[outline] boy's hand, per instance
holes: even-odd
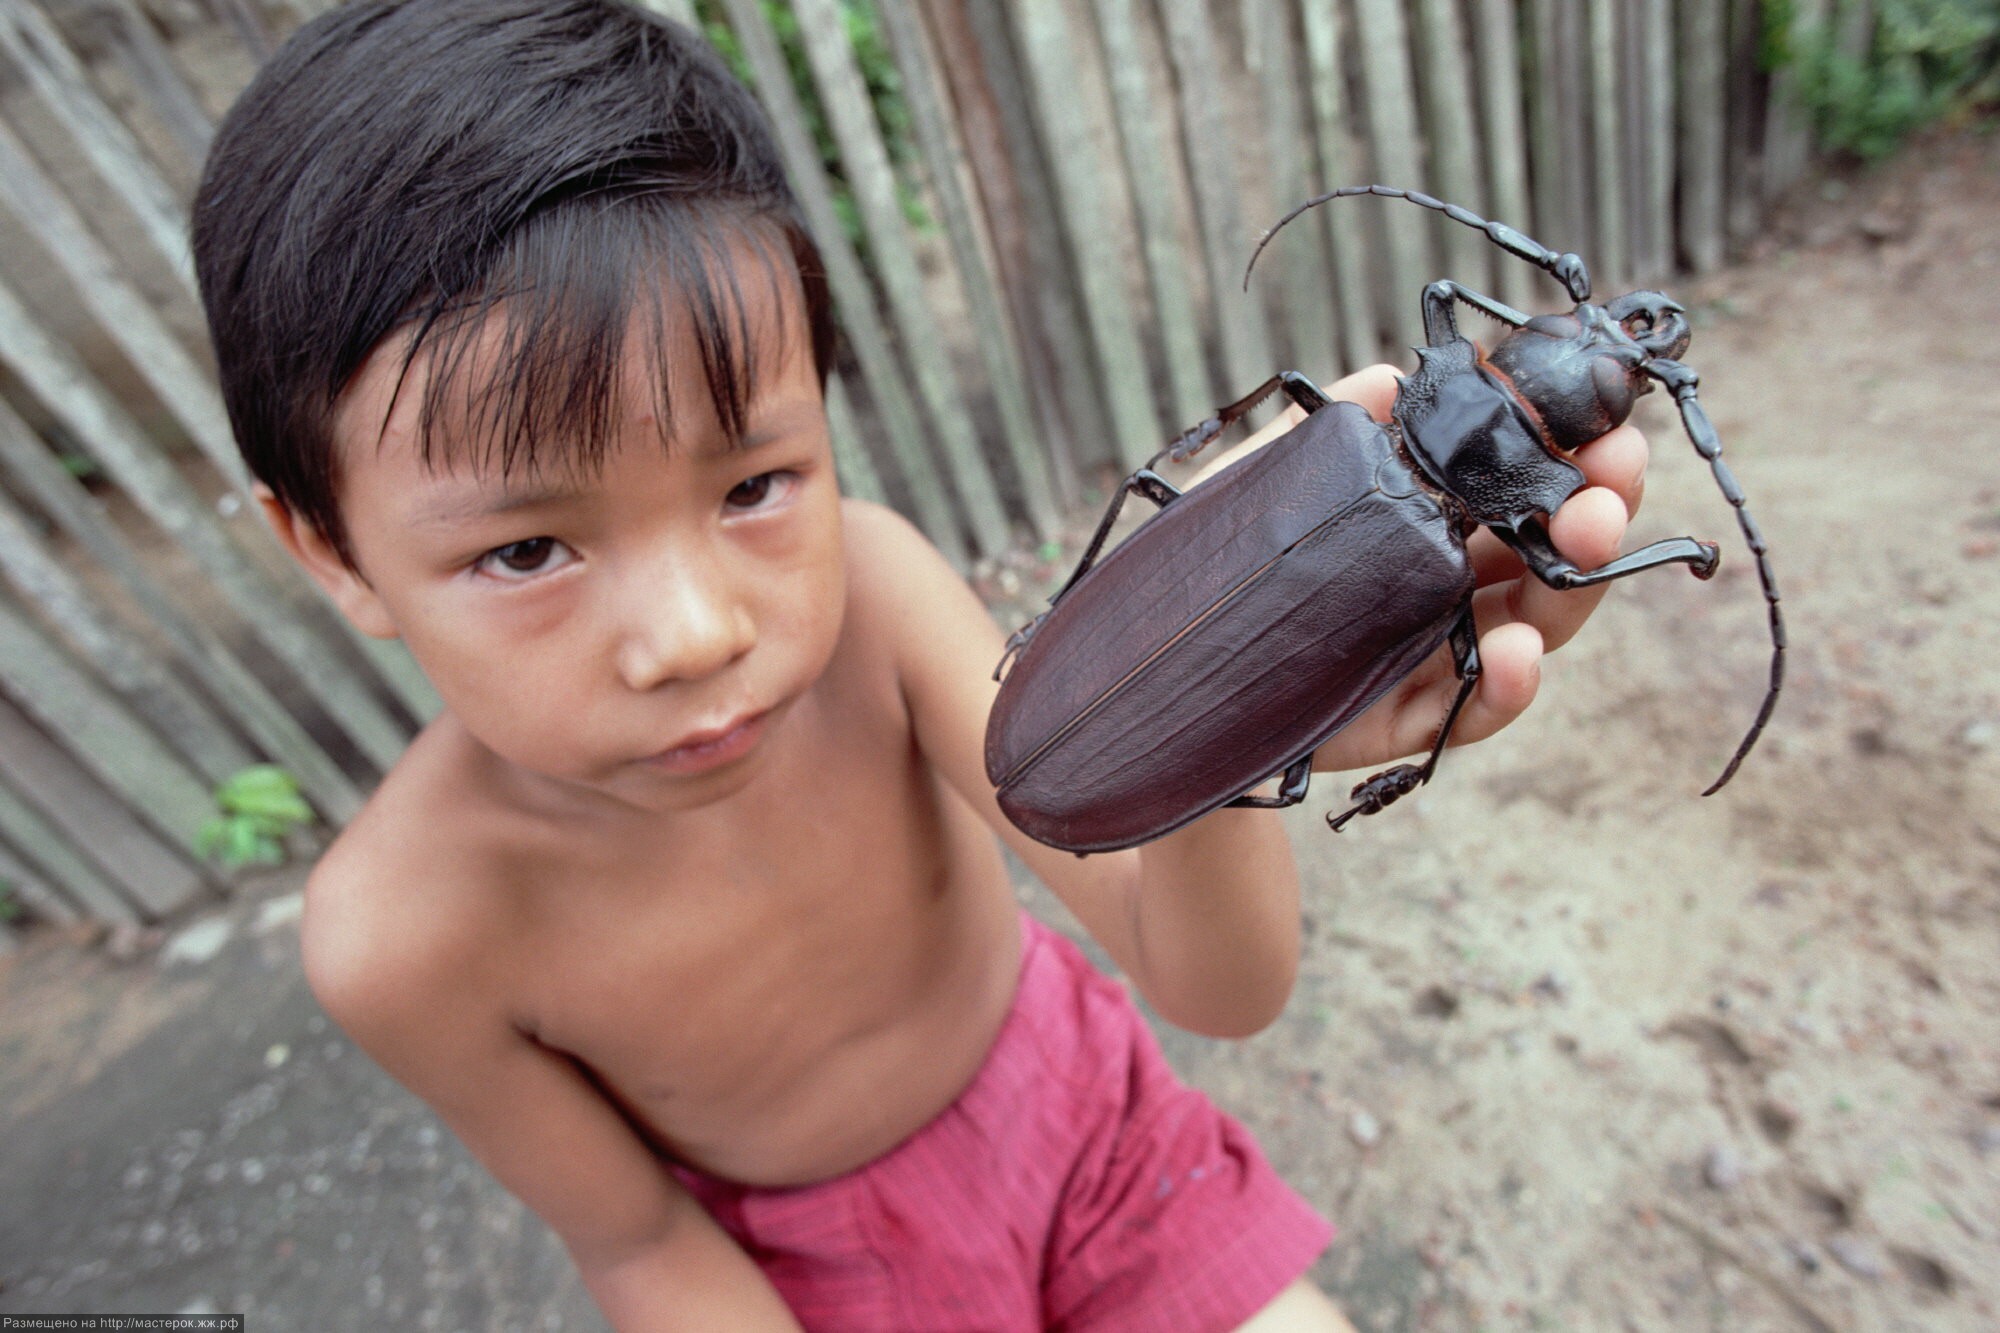
[[[1468,543],[1479,585],[1474,604],[1483,676],[1453,732],[1452,745],[1484,739],[1516,719],[1535,697],[1542,654],[1567,642],[1588,618],[1606,591],[1605,587],[1558,592],[1526,572],[1518,558],[1483,528]],[[1589,483],[1552,514],[1549,529],[1558,550],[1582,569],[1591,569],[1617,556],[1627,522],[1639,505],[1649,450],[1642,433],[1627,423],[1572,455]],[[1428,750],[1457,687],[1448,649],[1442,649],[1315,754],[1314,769],[1319,771],[1370,768]],[[1379,421],[1387,421],[1400,376],[1392,367],[1378,364],[1329,385],[1328,396],[1360,403]],[[1302,411],[1294,406],[1258,434],[1203,468],[1191,485],[1204,480],[1304,419]]]

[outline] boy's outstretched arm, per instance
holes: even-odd
[[[1245,1035],[1265,1027],[1283,1007],[1295,978],[1300,946],[1298,882],[1281,821],[1273,812],[1226,808],[1141,848],[1081,858],[1040,845],[1016,830],[1000,811],[983,766],[984,727],[997,688],[989,677],[1004,640],[975,596],[914,529],[886,511],[850,506],[855,575],[890,585],[869,612],[889,617],[906,702],[919,743],[947,780],[1067,904],[1163,1017],[1181,1027],[1218,1036]],[[1542,652],[1570,638],[1597,603],[1596,590],[1558,594],[1540,585],[1502,550],[1482,539],[1472,545],[1481,588],[1474,603],[1487,670],[1456,734],[1467,741],[1490,735],[1517,717],[1533,698]],[[1551,524],[1556,543],[1576,563],[1588,568],[1614,553],[1637,497],[1646,448],[1638,431],[1623,427],[1577,457],[1593,487],[1573,497]],[[1321,750],[1316,768],[1374,766],[1429,747],[1455,683],[1442,653]],[[1328,390],[1385,417],[1394,389],[1394,372],[1380,366],[1341,381]]]
[[[486,979],[494,953],[481,947],[477,928],[389,930],[340,902],[338,846],[314,873],[304,933],[307,973],[323,1009],[385,1070],[426,1102],[502,1185],[560,1236],[597,1304],[618,1333],[689,1333],[717,1329],[796,1331],[799,1326],[760,1270],[665,1169],[611,1104],[567,1058],[541,1045],[513,1025]]]

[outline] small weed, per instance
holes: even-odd
[[[285,769],[271,765],[257,765],[239,771],[216,788],[215,801],[220,813],[205,824],[196,837],[197,852],[231,870],[248,865],[280,865],[287,859],[283,839],[293,830],[313,823],[314,812],[301,796],[296,780]]]

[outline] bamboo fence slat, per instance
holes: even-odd
[[[1725,160],[1723,138],[1726,110],[1724,0],[1680,0],[1678,11],[1680,80],[1679,222],[1682,248],[1694,268],[1706,270],[1722,263],[1724,241],[1723,199]]]
[[[58,889],[12,851],[4,842],[0,840],[0,902],[11,897],[27,907],[37,918],[59,925],[69,925],[85,920],[83,913]]]
[[[1431,170],[1425,192],[1483,214],[1492,209],[1478,158],[1479,137],[1474,109],[1476,88],[1457,0],[1423,0],[1416,8],[1419,59],[1417,64],[1422,90]],[[1501,253],[1481,233],[1455,224],[1443,228],[1444,276],[1485,293],[1493,290],[1493,261]]]
[[[1256,298],[1242,291],[1243,272],[1262,227],[1276,219],[1249,221],[1240,205],[1243,197],[1238,160],[1241,149],[1214,91],[1227,86],[1210,13],[1200,0],[1160,0],[1171,58],[1180,92],[1182,127],[1199,221],[1199,229],[1212,306],[1211,314],[1220,335],[1225,376],[1222,400],[1233,400],[1278,370],[1269,335]]]
[[[71,281],[84,306],[96,317],[99,326],[120,348],[207,459],[240,490],[247,492],[249,484],[214,378],[198,364],[156,311],[125,276],[120,265],[10,127],[0,120],[0,189],[9,207]]]
[[[927,303],[910,235],[901,210],[899,189],[835,0],[793,0],[793,8],[823,109],[841,153],[843,167],[868,241],[868,248],[902,346],[978,551],[993,556],[1006,548],[1010,540],[1005,513],[990,468],[981,453],[946,342]]]
[[[1651,0],[1635,9],[1628,22],[1631,79],[1633,86],[1631,140],[1636,160],[1635,177],[1630,193],[1633,203],[1633,278],[1639,285],[1664,283],[1673,268],[1675,102],[1672,12],[1664,0]]]
[[[860,428],[843,380],[837,375],[829,376],[826,386],[826,406],[831,444],[839,477],[845,494],[877,503],[886,503],[886,497],[879,477],[863,444]]]
[[[0,8],[0,47],[56,116],[91,165],[137,219],[151,245],[190,295],[195,285],[182,205],[131,131],[118,119],[91,85],[83,67],[54,26],[31,0],[15,0]]]
[[[149,650],[99,609],[73,574],[57,559],[4,490],[0,490],[0,571],[24,603],[35,607],[123,698],[129,699],[140,714],[214,785],[255,761],[255,756],[235,738],[221,718],[163,667]]]
[[[1312,154],[1295,59],[1299,41],[1290,28],[1290,7],[1252,0],[1242,8],[1249,73],[1261,89],[1269,185],[1263,225],[1270,225],[1311,194]],[[1306,224],[1276,253],[1267,256],[1270,272],[1259,271],[1262,289],[1278,295],[1285,318],[1289,347],[1283,357],[1283,367],[1300,371],[1322,383],[1329,382],[1341,367],[1322,227]]]
[[[920,525],[952,563],[963,568],[969,557],[939,472],[928,451],[915,402],[910,395],[874,303],[874,296],[860,260],[846,237],[833,202],[833,192],[810,135],[805,131],[805,117],[773,31],[755,0],[725,0],[731,24],[749,64],[758,94],[769,112],[787,172],[821,252],[841,324],[859,362],[866,389],[879,414]]]
[[[1341,185],[1360,184],[1360,158],[1347,91],[1340,12],[1337,6],[1317,0],[1304,0],[1301,12],[1310,71],[1316,147],[1321,175],[1315,194]],[[1338,314],[1344,372],[1378,361],[1381,354],[1381,326],[1376,314],[1376,288],[1371,279],[1372,260],[1359,219],[1346,219],[1324,206],[1298,224],[1319,228],[1332,258],[1333,298]]]
[[[1106,63],[1124,163],[1140,225],[1140,242],[1152,294],[1152,316],[1163,350],[1172,396],[1172,420],[1178,428],[1203,420],[1219,401],[1202,342],[1200,309],[1180,238],[1180,217],[1192,204],[1175,199],[1185,175],[1173,169],[1179,160],[1160,109],[1171,94],[1143,54],[1135,0],[1096,0],[1094,10]]]
[[[52,824],[10,788],[7,767],[0,767],[0,838],[47,874],[50,884],[66,895],[69,902],[92,918],[110,924],[136,924],[140,919],[137,911],[102,872],[85,858],[66,833]],[[0,714],[12,711],[4,699],[0,699]],[[7,719],[0,716],[0,734],[5,734]]]
[[[1394,0],[1356,0],[1356,16],[1365,82],[1369,97],[1369,137],[1375,183],[1429,192],[1417,123],[1413,75],[1402,6]],[[1374,204],[1375,209],[1395,208],[1407,212],[1382,226],[1387,238],[1390,325],[1400,346],[1420,346],[1424,342],[1418,293],[1438,275],[1432,257],[1432,221],[1402,203]],[[1346,206],[1362,210],[1371,204],[1355,200]]]
[[[1514,0],[1485,0],[1474,6],[1475,59],[1479,70],[1479,103],[1489,187],[1487,216],[1532,236],[1536,224],[1530,206],[1520,61],[1519,15]],[[1535,310],[1540,294],[1532,267],[1503,257],[1498,263],[1495,295],[1520,310]]]
[[[1157,451],[1165,437],[1150,389],[1145,357],[1124,276],[1123,240],[1110,227],[1111,209],[1102,184],[1117,177],[1104,145],[1104,127],[1085,114],[1089,103],[1078,96],[1083,67],[1076,57],[1078,44],[1063,7],[1055,5],[1015,6],[1011,12],[1026,60],[1029,89],[1049,151],[1050,162],[1058,187],[1058,208],[1067,240],[1076,258],[1088,333],[1113,421],[1119,459],[1133,468]]]
[[[886,4],[878,12],[890,42],[935,201],[943,220],[1000,423],[1000,439],[1020,487],[1022,508],[1036,537],[1047,540],[1059,530],[1060,518],[1049,468],[1018,354],[1016,333],[1007,316],[994,273],[994,257],[972,204],[965,154],[954,133],[932,50],[918,13],[906,4]]]
[[[374,763],[385,770],[400,753],[407,738],[402,727],[343,664],[321,635],[293,615],[283,598],[252,565],[128,413],[91,379],[72,353],[42,330],[9,287],[0,281],[0,357],[152,519],[190,555],[247,620],[260,639],[285,662]]]
[[[62,531],[119,580],[151,622],[172,643],[186,666],[210,684],[211,692],[268,755],[293,773],[312,802],[333,822],[343,822],[363,804],[360,791],[255,674],[210,629],[198,624],[169,597],[90,495],[33,436],[26,424],[0,399],[0,466],[55,522]]]
[[[1071,507],[1082,502],[1084,470],[1114,459],[1113,426],[1097,376],[1079,296],[1080,285],[1056,209],[1052,177],[1002,7],[930,0],[925,9],[966,134],[1008,300],[1018,326],[1034,330],[1022,347],[1031,380],[1050,389],[1038,400],[1046,421],[1058,498]]]
[[[131,810],[172,847],[188,848],[212,812],[206,783],[129,713],[115,695],[95,683],[8,602],[0,599],[0,677],[13,704],[63,740],[65,749],[103,786],[120,795]],[[15,781],[32,772],[33,747],[24,725],[1,734]]]
[[[169,52],[138,0],[109,0],[104,27],[114,53],[146,103],[177,145],[188,167],[198,169],[207,156],[215,126]]]
[[[1627,222],[1627,178],[1620,103],[1621,65],[1618,57],[1617,6],[1613,0],[1588,0],[1586,19],[1588,57],[1586,62],[1591,124],[1593,231],[1591,271],[1600,291],[1608,294],[1629,288],[1631,268]]]

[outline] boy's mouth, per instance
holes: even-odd
[[[718,727],[693,733],[675,745],[651,757],[648,763],[659,770],[681,775],[697,774],[728,764],[746,755],[756,744],[761,735],[768,711],[741,716]]]

